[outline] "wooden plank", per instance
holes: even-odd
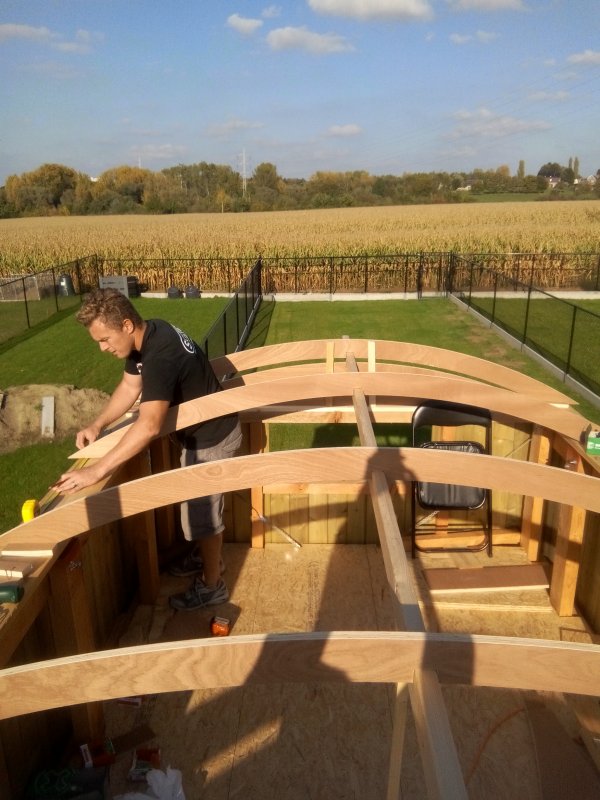
[[[0,671],[0,718],[5,719],[26,713],[131,695],[186,691],[191,689],[315,681],[341,682],[405,683],[413,680],[415,669],[436,670],[441,682],[540,691],[555,691],[597,696],[600,676],[600,648],[596,645],[494,636],[413,632],[320,631],[306,633],[247,635],[159,643],[101,651],[14,667]]]
[[[375,340],[379,361],[395,361],[433,366],[448,371],[476,377],[481,380],[522,393],[529,394],[553,403],[574,404],[573,398],[537,380],[517,371],[487,360],[443,348],[411,343],[386,340]],[[308,360],[323,360],[328,340],[305,340],[262,347],[238,352],[211,361],[222,374],[289,362],[300,362]],[[352,352],[358,360],[367,358],[368,340],[344,338],[335,340],[336,353],[343,358],[346,352]]]
[[[263,548],[265,543],[264,506],[264,498],[263,487],[260,485],[253,485],[250,490],[251,512],[251,546],[254,548]],[[249,450],[250,454],[257,454],[263,452],[267,445],[267,437],[265,425],[261,422],[249,423],[248,430]]]
[[[423,670],[420,665],[415,671],[412,683],[408,690],[415,719],[428,790],[430,798],[467,798],[467,793],[437,675],[432,670]],[[409,572],[403,543],[385,474],[377,469],[370,478],[371,497],[389,583],[399,604],[394,608],[398,625],[407,630],[425,631],[424,622]],[[394,733],[388,780],[388,798],[401,797],[400,768],[406,720],[405,686],[398,683],[396,702],[394,708]],[[376,442],[366,399],[362,390],[355,390],[353,398],[356,412],[361,444],[375,446]]]
[[[176,515],[179,511],[178,507],[172,506],[163,506],[155,510],[155,524],[157,540],[157,546],[159,550],[167,550],[175,543],[176,529]],[[169,437],[162,437],[153,441],[150,446],[151,471],[154,475],[180,466],[176,463],[171,447],[171,441]]]
[[[160,435],[165,435],[182,428],[231,413],[284,402],[319,398],[351,396],[354,390],[360,388],[367,394],[373,394],[383,397],[393,397],[404,402],[420,400],[424,398],[470,404],[473,400],[474,385],[466,381],[440,375],[429,376],[380,373],[357,372],[349,373],[318,374],[277,380],[261,384],[235,388],[186,402],[169,410]],[[556,408],[528,395],[519,395],[513,392],[483,384],[477,384],[477,404],[495,413],[542,425],[578,441],[589,424],[582,416],[567,408]],[[127,425],[107,434],[76,453],[72,457],[101,457],[119,441],[127,430]]]
[[[34,544],[39,541],[55,544],[87,530],[164,505],[217,492],[237,491],[255,485],[267,485],[271,482],[314,482],[335,475],[340,480],[356,481],[380,470],[392,479],[448,482],[449,477],[465,485],[512,490],[517,486],[523,494],[538,495],[567,505],[571,504],[593,511],[600,511],[600,478],[552,467],[524,462],[515,462],[491,456],[416,448],[385,448],[351,447],[347,448],[321,448],[260,454],[201,464],[137,480],[80,499],[76,498],[2,535],[2,543],[10,546],[19,541]]]
[[[49,576],[51,590],[50,609],[56,652],[61,655],[91,652],[97,648],[93,633],[92,617],[83,579],[81,542],[76,539],[71,542],[54,565]],[[95,740],[102,737],[104,730],[104,717],[101,703],[89,703],[75,706],[72,710],[73,731],[76,739],[81,742]]]
[[[424,569],[423,574],[431,592],[464,592],[485,590],[490,591],[503,591],[507,589],[524,589],[536,587],[544,588],[549,587],[548,568],[541,564],[529,565],[494,566],[478,568],[444,568]]]
[[[544,500],[540,497],[526,496],[523,502],[521,536],[521,545],[525,550],[530,561],[538,561],[541,556]],[[549,464],[551,441],[549,436],[538,426],[534,426],[529,455],[529,461],[534,463],[543,464]]]
[[[575,597],[586,517],[586,509],[575,504],[570,505],[562,504],[558,516],[557,534],[550,591],[550,599],[559,616],[572,616],[574,609]],[[575,474],[583,474],[583,463],[581,457],[571,450],[570,464]]]
[[[596,800],[600,795],[600,777],[580,746],[573,741],[554,714],[540,701],[526,700],[526,708],[536,747],[542,796],[546,800],[561,800],[572,797],[578,800]]]

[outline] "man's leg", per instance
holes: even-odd
[[[201,538],[197,542],[203,563],[203,575],[204,583],[210,588],[214,588],[220,580],[220,570],[222,546],[222,541],[223,537],[222,532],[214,535]]]

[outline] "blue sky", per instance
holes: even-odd
[[[600,170],[600,0],[285,0],[273,3],[250,0],[1,0],[0,5],[0,181],[48,162],[62,163],[95,177],[107,168],[128,164],[155,170],[203,161],[228,165],[248,177],[261,162],[272,162],[282,177],[309,177],[318,170],[366,170],[374,175],[498,168],[506,163],[514,175],[521,159],[530,174],[549,161],[567,165],[570,157],[578,157],[582,175]]]

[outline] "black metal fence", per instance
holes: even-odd
[[[96,256],[89,256],[32,274],[0,280],[0,344],[49,319],[55,314],[79,304],[82,293],[98,283],[98,268]]]
[[[529,282],[525,283],[515,277],[485,267],[467,258],[456,257],[454,263],[455,270],[449,279],[449,292],[494,324],[540,355],[562,372],[600,397],[600,314],[582,305],[533,286],[533,275],[529,276]],[[576,288],[583,290],[598,290],[598,275],[590,274],[589,270],[582,269],[577,273]]]
[[[254,318],[259,308],[262,297],[262,265],[259,259],[244,279],[223,311],[203,339],[202,346],[207,356],[212,359],[234,351],[242,350],[251,330]]]

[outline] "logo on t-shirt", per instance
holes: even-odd
[[[185,350],[191,354],[196,353],[194,343],[187,334],[175,326],[173,326],[174,330],[178,333],[182,344]]]

